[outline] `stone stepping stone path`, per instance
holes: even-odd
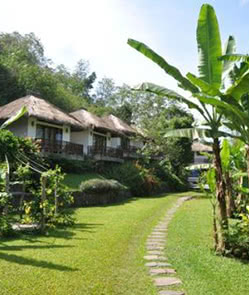
[[[166,213],[165,217],[161,220],[148,237],[146,244],[147,254],[144,256],[145,264],[149,269],[149,273],[153,278],[154,283],[158,288],[159,295],[183,295],[186,294],[182,291],[169,290],[170,286],[177,286],[182,284],[181,280],[174,275],[176,275],[176,271],[168,261],[164,253],[164,250],[167,238],[167,229],[168,225],[177,209],[186,201],[193,197],[183,197],[178,199],[174,206],[169,210]]]

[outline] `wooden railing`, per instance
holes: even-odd
[[[140,157],[142,155],[139,152],[140,148],[134,146],[130,146],[128,147],[123,149],[123,156],[126,158],[132,157],[132,158],[136,157]]]
[[[98,155],[107,157],[118,158],[120,159],[123,158],[123,153],[122,149],[118,148],[108,147],[89,146],[88,147],[88,154],[89,156],[93,156]]]
[[[58,154],[77,155],[83,156],[83,145],[79,144],[77,144],[65,141],[52,141],[36,138],[36,142],[40,145],[40,148],[41,152],[47,153]]]

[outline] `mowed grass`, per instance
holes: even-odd
[[[177,270],[178,275],[184,283],[182,287],[186,292],[187,295],[232,295],[249,294],[249,264],[233,259],[216,256],[213,252],[211,205],[209,200],[205,199],[197,199],[186,202],[178,211],[169,226],[168,242],[165,250],[170,261]]]
[[[152,229],[165,214],[166,210],[170,208],[180,195],[174,194],[166,196],[130,200],[122,204],[102,207],[80,208],[74,212],[78,223],[72,228],[55,230],[48,236],[26,236],[16,239],[0,241],[0,295],[34,295],[43,294],[50,295],[54,294],[59,295],[89,295],[116,295],[138,295],[157,294],[144,263],[145,247],[146,238]]]
[[[64,180],[64,184],[70,188],[70,189],[77,190],[79,187],[82,181],[85,181],[96,178],[99,179],[105,179],[104,177],[99,174],[95,173],[91,173],[79,174],[67,173]]]

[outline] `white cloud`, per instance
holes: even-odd
[[[249,2],[249,0],[240,0],[240,4],[243,6],[247,5]]]

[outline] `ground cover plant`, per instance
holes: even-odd
[[[183,281],[183,288],[187,294],[195,295],[206,294],[218,295],[223,294],[231,295],[234,294],[247,294],[249,289],[248,273],[249,271],[249,264],[243,261],[214,255],[212,248],[213,241],[212,234],[212,207],[209,199],[196,199],[185,203],[177,212],[169,226],[168,241],[165,249],[170,261],[177,270],[178,275]]]
[[[87,208],[80,208],[75,211],[75,215],[77,222],[72,228],[51,230],[48,236],[38,236],[26,235],[19,239],[1,239],[0,244],[0,295],[20,295],[27,294],[34,295],[38,294],[69,295],[75,294],[93,295],[98,294],[115,295],[130,294],[134,295],[157,294],[144,263],[145,247],[146,239],[152,229],[164,215],[166,210],[170,208],[180,195],[174,194],[168,196],[134,199],[118,205]]]

